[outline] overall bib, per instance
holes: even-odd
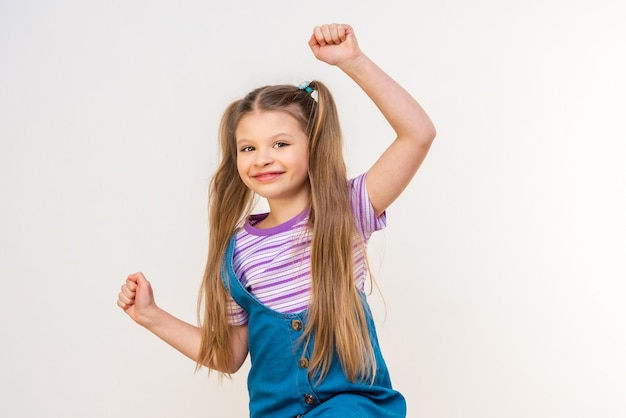
[[[296,314],[284,314],[268,308],[245,289],[235,274],[232,265],[235,242],[234,236],[227,249],[222,267],[222,278],[227,289],[233,298],[248,314],[249,350],[251,361],[251,367],[248,379],[251,418],[264,418],[271,417],[284,418],[307,417],[404,418],[406,414],[406,404],[403,396],[392,388],[386,365],[381,354],[371,313],[364,294],[360,292],[377,366],[377,372],[374,382],[350,382],[345,376],[336,355],[326,377],[319,383],[317,377],[309,378],[308,365],[314,342],[313,337],[305,352],[300,338],[306,323],[306,311]]]

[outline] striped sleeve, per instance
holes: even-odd
[[[229,325],[238,326],[242,326],[248,324],[248,315],[242,307],[236,303],[230,294],[228,294],[227,309],[227,316]]]
[[[349,180],[350,198],[353,214],[358,228],[366,244],[372,233],[386,227],[386,211],[377,217],[368,194],[365,181],[367,172]]]

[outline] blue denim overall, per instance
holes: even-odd
[[[235,300],[248,314],[249,349],[251,362],[248,384],[251,418],[277,417],[281,418],[308,417],[402,418],[406,416],[406,405],[404,397],[392,388],[386,365],[381,354],[370,309],[362,292],[361,297],[367,318],[368,326],[377,364],[377,374],[373,383],[351,382],[346,378],[336,356],[326,377],[319,384],[317,377],[309,378],[307,367],[314,341],[312,339],[305,352],[300,338],[306,321],[306,311],[296,314],[282,314],[265,306],[245,289],[234,273],[232,262],[235,240],[233,236],[225,254],[222,269],[222,278],[227,289]]]

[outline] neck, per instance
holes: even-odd
[[[281,224],[293,218],[310,206],[309,194],[307,193],[299,196],[286,199],[267,200],[270,208],[270,212],[266,218],[255,226],[262,228],[270,228]]]

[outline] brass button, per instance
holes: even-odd
[[[306,358],[302,358],[299,360],[299,364],[301,368],[308,368],[309,364],[309,360]]]
[[[298,331],[302,330],[302,328],[303,326],[301,321],[297,320],[293,320],[292,322],[292,326],[293,330]]]
[[[304,400],[306,404],[310,405],[314,403],[315,402],[315,398],[311,395],[310,394],[306,394],[304,397]]]

